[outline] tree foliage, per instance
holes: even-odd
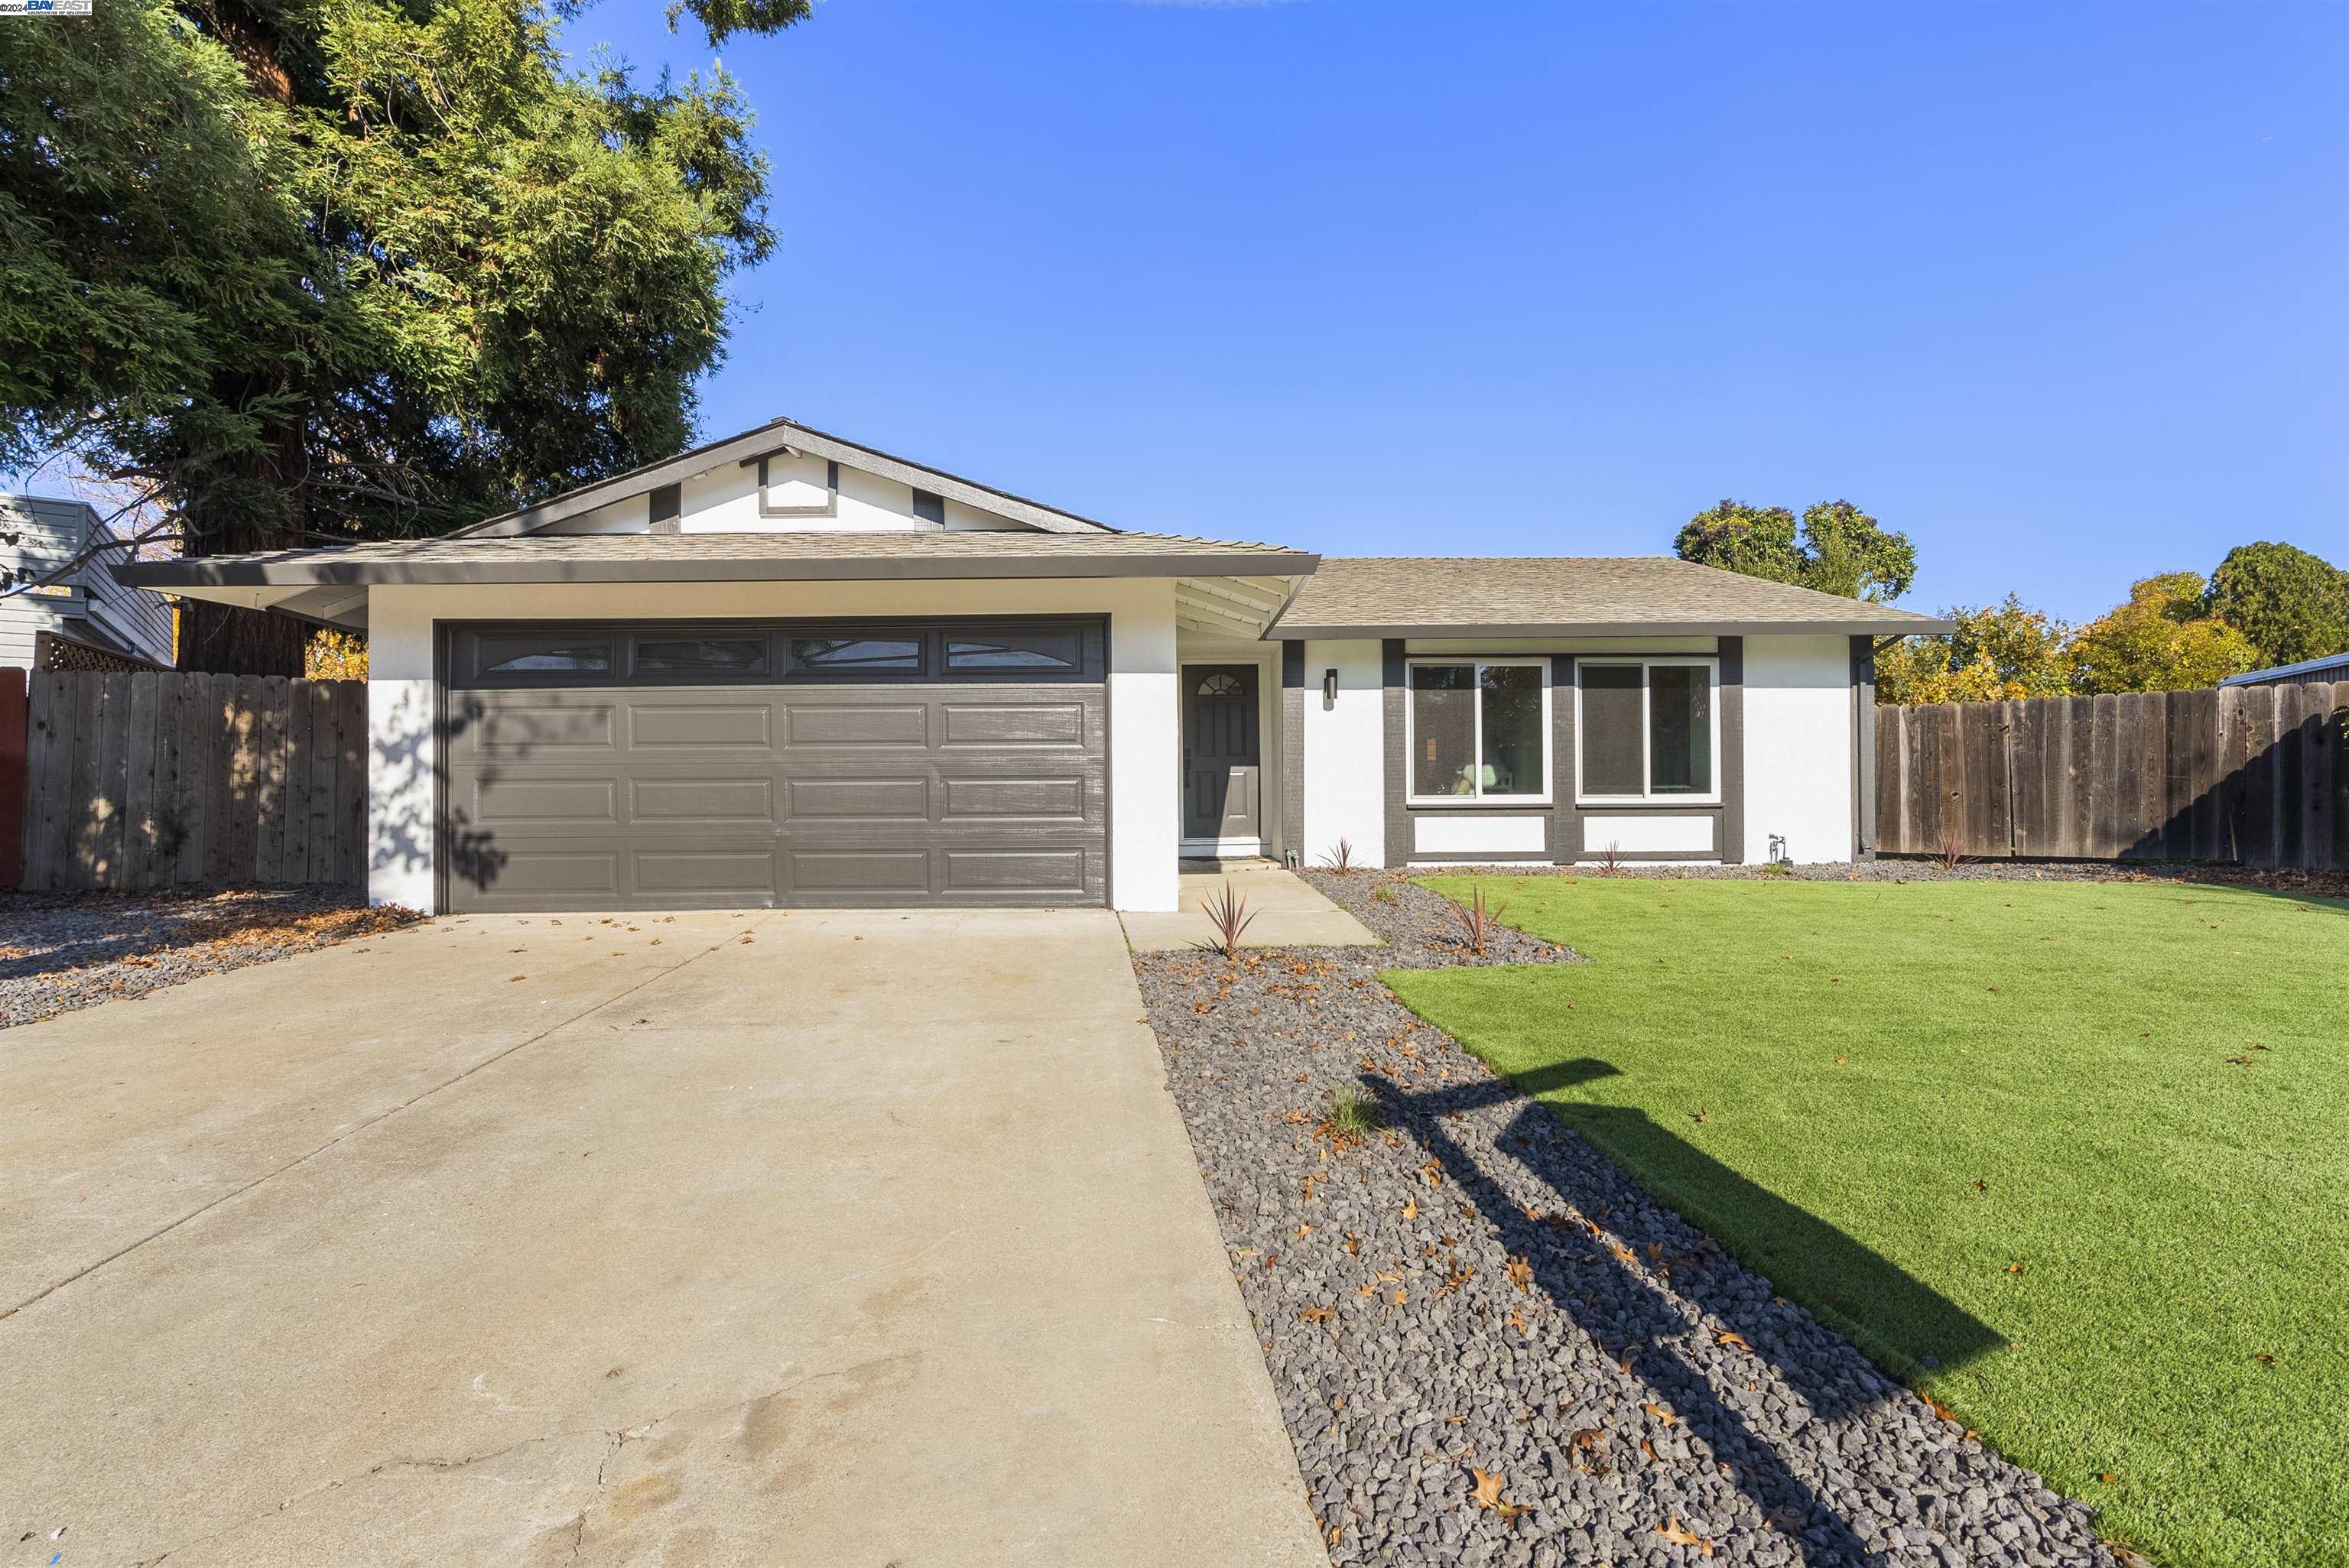
[[[641,86],[615,61],[575,71],[557,49],[553,28],[571,14],[529,0],[110,0],[84,19],[13,29],[0,65],[0,467],[22,469],[67,449],[102,473],[138,479],[169,505],[192,552],[269,548],[305,539],[435,532],[677,451],[690,436],[696,382],[722,355],[726,275],[770,253],[764,160],[749,147],[750,109],[723,71]],[[685,6],[714,36],[787,26],[806,15],[806,0],[694,0]],[[289,624],[255,660],[207,645],[206,606],[198,608],[193,667],[286,666],[300,656],[300,628]]]
[[[1678,558],[1753,576],[1845,596],[1888,603],[1908,592],[1916,573],[1915,551],[1905,533],[1889,531],[1846,500],[1817,503],[1806,510],[1799,525],[1791,511],[1725,499],[1684,524],[1673,541]]]
[[[2207,598],[2207,613],[2243,634],[2263,666],[2286,665],[2349,651],[2349,573],[2322,558],[2283,542],[2259,542],[2231,549],[2212,573]]]
[[[1959,628],[1953,635],[1905,638],[1878,653],[1877,680],[1879,701],[1897,704],[2018,699],[2069,694],[2072,672],[2066,651],[2072,628],[2041,611],[2026,607],[2011,593],[2002,603],[1974,608],[1954,607],[1943,612]]]
[[[2075,692],[2102,693],[2178,690],[2211,686],[2228,676],[2257,666],[2257,652],[2239,630],[2204,614],[2208,584],[2198,573],[2181,572],[2157,575],[2134,583],[2127,602],[2077,630],[2067,650]]]
[[[2201,688],[2255,666],[2258,658],[2249,641],[2232,627],[2204,614],[2207,588],[2199,574],[2187,572],[2157,575],[2134,584],[2128,602],[2076,629],[2008,595],[2002,604],[1943,611],[1959,627],[1954,634],[1905,638],[1879,652],[1877,665],[1878,700],[1893,704],[2018,699],[2042,696]]]

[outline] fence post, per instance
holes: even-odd
[[[0,667],[0,892],[17,888],[22,876],[28,753],[28,671],[16,666]]]

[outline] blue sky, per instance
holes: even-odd
[[[1288,542],[1333,553],[1661,552],[1686,517],[1723,495],[1795,507],[1843,495],[1914,538],[1923,564],[1911,605],[1983,602],[2009,592],[2076,620],[2119,600],[2133,576],[2212,565],[2232,543],[2278,536],[2349,564],[2349,5],[1164,5],[826,0],[800,29],[726,46],[774,167],[775,257],[734,284],[742,307],[729,361],[706,387],[702,433],[719,436],[779,413],[1127,527]],[[706,39],[662,28],[657,5],[604,0],[569,28],[572,47],[607,40],[641,70],[709,65]]]

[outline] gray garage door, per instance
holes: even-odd
[[[443,903],[456,912],[685,907],[1098,905],[1107,902],[1105,626],[1099,621],[533,624],[454,626],[444,632]]]

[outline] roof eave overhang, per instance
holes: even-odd
[[[481,564],[455,562],[354,562],[327,559],[269,560],[204,559],[128,563],[111,569],[129,586],[202,594],[207,589],[242,589],[478,584],[556,584],[657,582],[692,583],[1131,578],[1310,573],[1319,557],[1303,552],[1202,553],[1110,556],[1047,555],[966,558],[503,562]]]
[[[1680,635],[1918,635],[1948,634],[1957,630],[1952,621],[1920,619],[1817,622],[1756,622],[1671,620],[1563,623],[1425,624],[1340,625],[1277,624],[1265,635],[1278,641],[1388,639],[1451,640],[1601,637],[1649,637]]]

